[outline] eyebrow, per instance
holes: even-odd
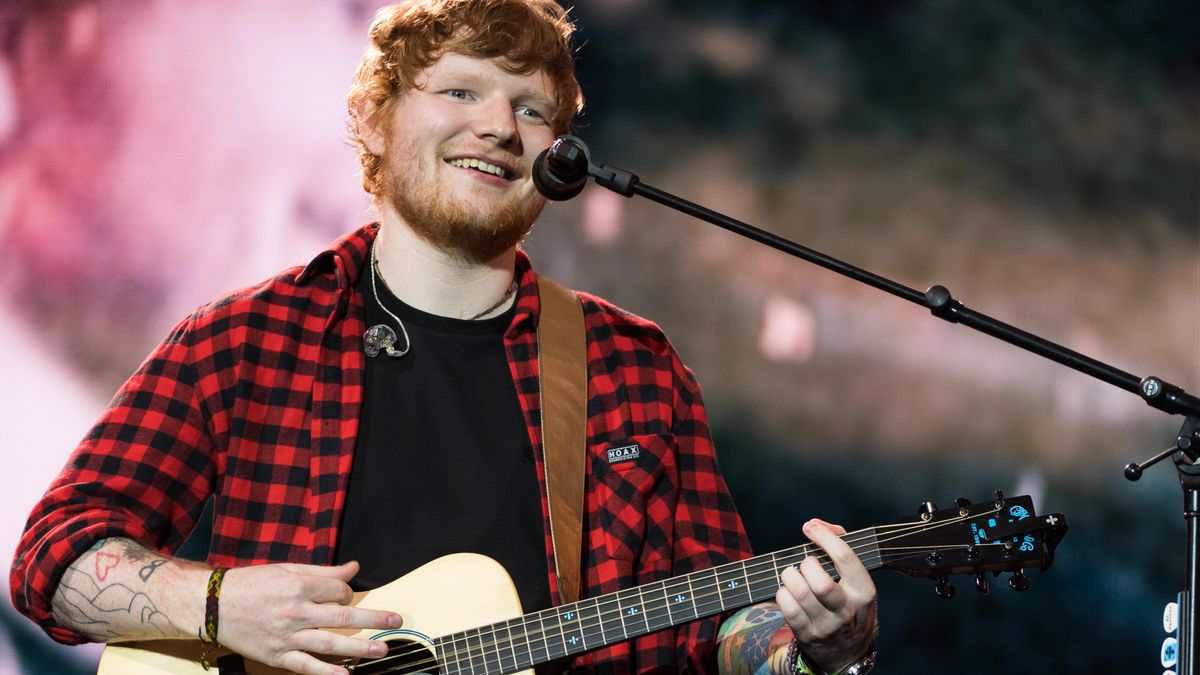
[[[554,100],[548,98],[539,92],[534,92],[529,91],[520,93],[512,99],[516,103],[545,109],[547,113],[552,112],[555,106]]]

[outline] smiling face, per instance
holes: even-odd
[[[415,88],[402,93],[391,114],[375,134],[372,151],[383,157],[383,193],[378,195],[384,208],[390,207],[411,230],[440,249],[471,262],[484,262],[519,244],[546,203],[530,180],[533,161],[556,138],[549,120],[555,101],[552,84],[543,72],[513,74],[494,61],[448,52],[421,73]]]

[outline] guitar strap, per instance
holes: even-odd
[[[546,277],[538,274],[540,313],[538,324],[539,383],[542,412],[542,431],[550,523],[560,599],[565,604],[579,599],[586,452],[587,388],[586,340],[581,303],[575,293]]]

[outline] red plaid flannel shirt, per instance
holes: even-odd
[[[365,357],[361,347],[363,300],[353,289],[378,226],[370,225],[343,237],[309,264],[206,305],[177,325],[125,384],[30,515],[12,566],[10,584],[14,606],[62,643],[80,643],[87,638],[54,622],[50,597],[66,567],[97,540],[124,536],[170,555],[194,528],[208,497],[216,497],[209,564],[229,566],[284,562],[327,564],[333,560],[360,415]],[[590,295],[581,294],[587,332],[589,456],[584,553],[586,595],[593,596],[746,557],[750,548],[714,455],[698,385],[658,327]],[[711,618],[580,656],[574,664],[578,672],[713,671],[713,647],[719,622]],[[518,255],[516,314],[504,337],[511,372],[535,453],[544,515],[547,509],[542,458],[536,329],[539,304],[535,276],[527,257]],[[642,450],[637,462],[608,463],[606,450],[636,443]],[[544,526],[551,596],[558,597],[549,522]]]

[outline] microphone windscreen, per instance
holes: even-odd
[[[562,201],[570,199],[578,195],[586,184],[588,176],[588,162],[586,154],[580,146],[565,138],[560,138],[536,157],[532,170],[532,179],[537,190],[548,199]]]

